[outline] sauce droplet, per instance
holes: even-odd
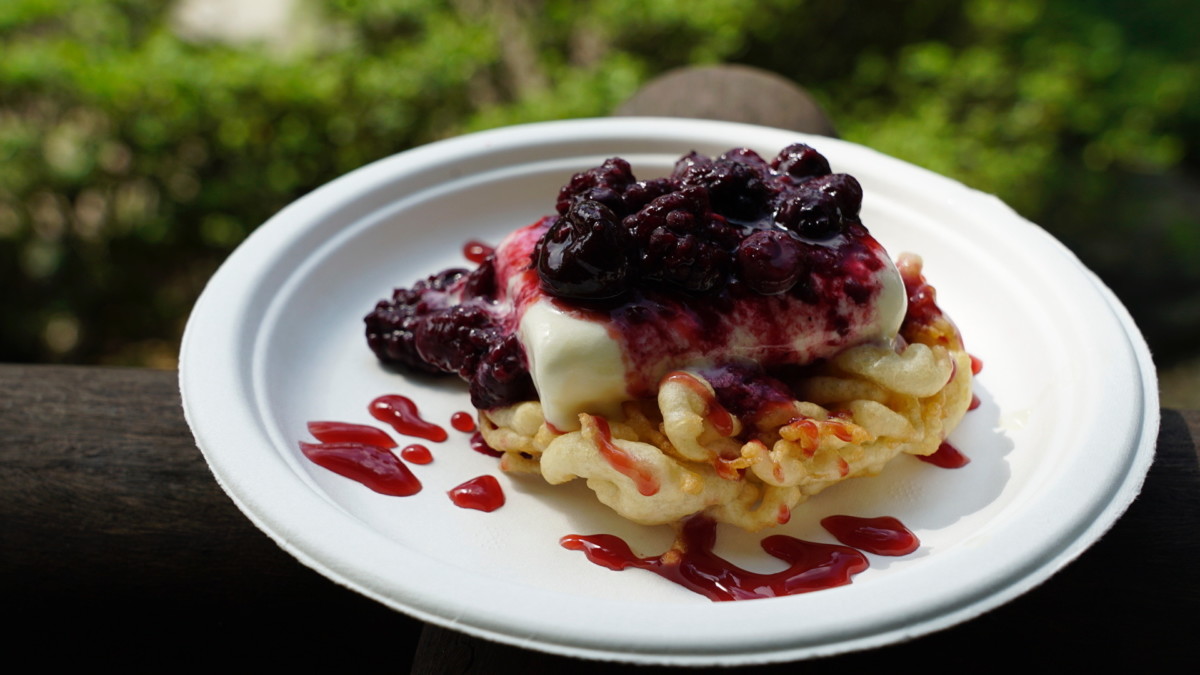
[[[388,450],[360,443],[326,443],[316,444],[300,442],[299,446],[303,454],[313,462],[331,471],[362,484],[375,492],[392,496],[409,496],[421,491],[421,484],[404,463]]]
[[[961,468],[970,462],[970,459],[964,455],[957,449],[947,442],[943,442],[933,454],[926,456],[916,456],[920,460],[942,468],[951,469]]]
[[[644,496],[651,496],[657,494],[660,488],[657,476],[628,452],[616,445],[613,441],[610,428],[607,420],[601,417],[589,417],[595,425],[595,437],[600,454],[612,468],[633,480],[640,494]]]
[[[372,446],[383,449],[389,449],[397,447],[397,443],[385,432],[377,428],[365,425],[332,421],[312,421],[307,424],[308,431],[320,441],[326,443],[358,443]]]
[[[420,417],[415,403],[406,397],[398,395],[384,395],[373,400],[369,406],[369,412],[375,418],[390,425],[400,434],[422,438],[434,442],[442,442],[448,439],[448,435],[444,428],[425,420]]]
[[[405,447],[401,450],[401,457],[405,460],[414,464],[423,465],[430,464],[433,460],[432,454],[426,446],[419,444],[412,444]]]
[[[717,475],[726,480],[739,480],[743,477],[740,468],[741,458],[732,459],[728,459],[721,457],[715,457],[712,463]]]
[[[496,450],[489,445],[480,432],[476,431],[471,437],[470,444],[471,449],[479,453],[492,457],[503,457],[503,452]]]
[[[463,254],[466,259],[477,264],[482,262],[489,256],[493,254],[494,250],[491,246],[477,240],[468,240],[463,247]]]
[[[678,383],[685,386],[703,400],[706,406],[705,419],[712,424],[717,433],[725,437],[731,436],[734,431],[734,424],[732,415],[718,402],[713,392],[692,374],[685,371],[675,371],[664,377],[665,381]]]
[[[972,398],[967,410],[970,411],[977,409],[981,404],[981,399],[976,395],[972,393]]]
[[[845,515],[837,515],[821,519],[821,525],[842,543],[868,552],[886,556],[903,556],[916,551],[920,545],[919,539],[896,518],[890,517],[865,518]]]
[[[492,512],[505,504],[505,496],[497,479],[490,475],[483,475],[467,481],[452,489],[448,493],[453,503],[459,507],[478,510],[486,512]]]
[[[908,300],[908,304],[904,322],[905,327],[912,324],[921,325],[930,325],[944,315],[936,301],[936,290],[928,284],[921,271],[920,262],[914,263],[901,261],[898,269],[905,286]]]
[[[712,553],[716,530],[715,522],[705,517],[694,517],[685,522],[674,547],[661,555],[643,558],[635,555],[624,541],[613,535],[569,535],[559,540],[562,547],[583,552],[591,562],[617,571],[631,567],[647,570],[715,601],[741,600],[785,596],[826,589],[850,583],[852,576],[866,569],[869,564],[864,555],[855,549],[844,546],[808,542],[784,535],[771,535],[760,543],[767,553],[787,563],[787,569],[774,573],[755,573],[740,568]]]
[[[475,418],[469,413],[460,411],[453,414],[450,421],[452,427],[458,431],[466,433],[474,432],[476,429]]]

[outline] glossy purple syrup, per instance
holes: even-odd
[[[459,411],[452,415],[450,421],[451,427],[458,431],[465,433],[471,433],[476,431],[476,425],[474,416],[467,412]]]
[[[498,458],[503,456],[502,452],[494,449],[489,445],[480,432],[476,431],[470,438],[470,446],[473,451],[492,457]]]
[[[398,395],[384,395],[373,400],[369,406],[369,413],[377,419],[390,425],[400,434],[421,438],[434,442],[442,442],[448,439],[448,435],[444,428],[421,418],[414,402],[409,398]]]
[[[430,464],[433,460],[432,454],[426,446],[419,444],[410,444],[402,449],[400,453],[402,459],[413,464],[424,465]]]
[[[305,456],[318,465],[361,484],[378,493],[393,496],[409,496],[421,491],[422,485],[403,462],[388,450],[365,444],[348,442],[314,444],[300,441],[299,446]]]
[[[854,575],[867,569],[868,561],[858,550],[844,546],[808,542],[784,535],[773,535],[764,539],[761,545],[768,554],[789,564],[785,570],[773,573],[758,573],[745,570],[713,554],[717,525],[709,518],[694,517],[685,522],[681,531],[679,545],[658,556],[642,557],[635,555],[624,541],[613,535],[568,535],[560,540],[562,547],[583,552],[591,562],[617,571],[632,567],[649,571],[715,601],[743,600],[776,597],[811,592],[848,584]]]
[[[481,263],[494,253],[493,247],[477,240],[468,240],[463,247],[463,256],[469,261],[477,264]]]
[[[497,479],[490,475],[483,475],[467,481],[450,490],[448,494],[454,504],[462,508],[478,510],[486,512],[494,511],[504,505],[506,500],[502,489]]]
[[[917,550],[920,545],[919,539],[897,519],[889,516],[866,518],[844,515],[836,515],[822,519],[821,525],[843,544],[874,554],[888,556],[900,556],[907,555]]]
[[[369,445],[383,449],[389,449],[397,447],[397,443],[385,432],[377,428],[365,425],[333,421],[312,421],[307,424],[308,431],[322,443],[356,443]]]
[[[593,418],[596,425],[596,441],[600,454],[611,467],[633,480],[640,494],[644,496],[652,496],[658,493],[660,486],[657,476],[650,468],[637,461],[635,457],[614,443],[608,423],[602,416]]]

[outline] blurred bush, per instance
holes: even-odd
[[[1065,241],[1123,296],[1155,346],[1167,359],[1200,344],[1200,229],[1195,184],[1200,142],[1200,59],[1192,27],[1200,24],[1200,7],[1153,1],[935,0],[920,3],[691,0],[576,2],[569,0],[299,0],[295,40],[232,43],[182,38],[174,28],[179,4],[152,0],[6,0],[0,4],[0,309],[0,360],[171,365],[190,305],[218,263],[257,225],[301,194],[364,163],[424,142],[470,130],[544,119],[604,115],[651,76],[688,63],[740,62],[773,70],[807,86],[830,112],[843,136],[994,192]]]

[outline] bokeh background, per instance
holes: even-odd
[[[343,173],[391,153],[463,132],[537,120],[606,115],[655,75],[689,64],[739,63],[771,70],[806,87],[829,114],[842,137],[908,160],[997,195],[1060,238],[1122,298],[1147,336],[1161,370],[1165,405],[1200,408],[1200,40],[1200,3],[1159,0],[859,0],[855,2],[788,0],[253,0],[0,0],[0,361],[128,365],[172,368],[189,308],[216,267],[249,232],[290,201]]]

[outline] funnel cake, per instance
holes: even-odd
[[[914,255],[893,262],[858,219],[863,192],[854,177],[832,172],[826,159],[806,144],[794,144],[768,162],[749,149],[735,149],[713,159],[691,152],[664,179],[636,180],[627,162],[616,157],[572,177],[559,193],[555,213],[511,234],[473,270],[450,269],[395,292],[366,317],[368,342],[381,360],[418,371],[456,373],[468,382],[483,436],[507,471],[538,473],[554,485],[582,477],[602,502],[630,520],[646,524],[672,523],[697,513],[753,531],[788,521],[792,508],[822,489],[852,477],[876,474],[898,454],[932,455],[961,418],[971,402],[971,363],[956,327],[942,313]]]

